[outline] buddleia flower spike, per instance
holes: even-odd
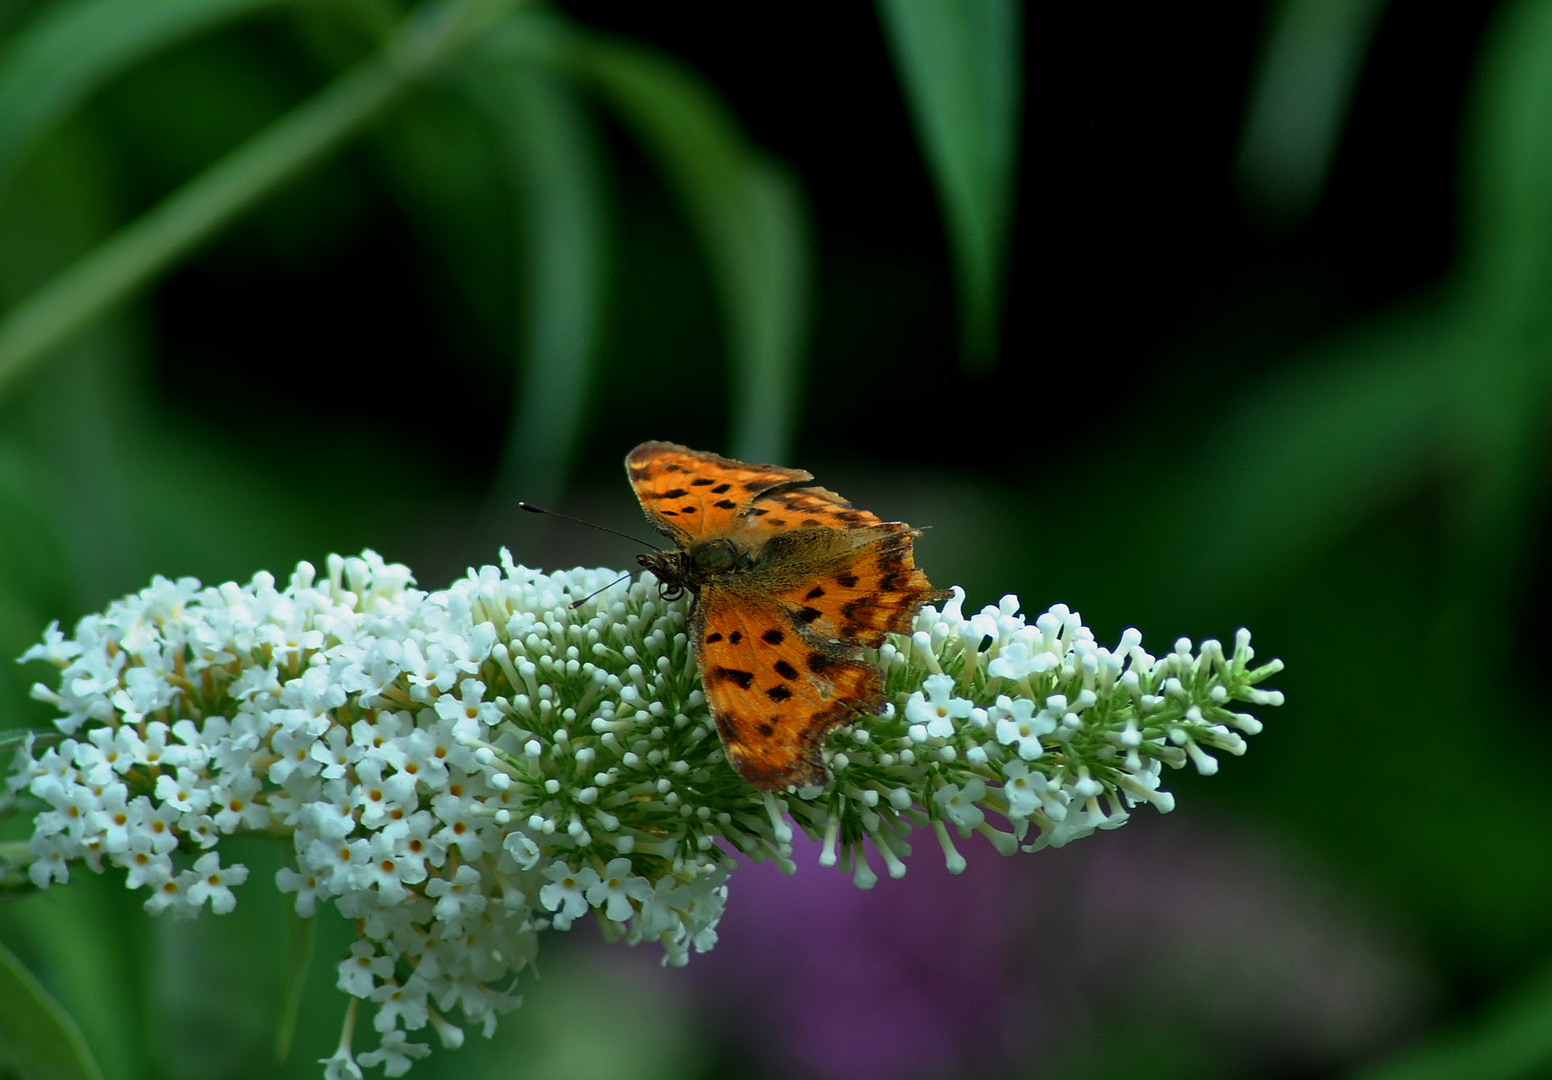
[[[1026,619],[1013,596],[966,616],[959,588],[845,658],[868,666],[883,698],[877,713],[860,710],[816,745],[820,767],[800,788],[761,790],[729,765],[696,660],[698,626],[689,594],[667,602],[651,574],[619,582],[616,570],[533,571],[503,557],[436,592],[417,589],[408,569],[372,554],[329,558],[322,574],[301,562],[283,583],[262,572],[243,585],[160,579],[64,632],[53,626],[23,658],[55,669],[32,693],[59,710],[53,730],[20,740],[5,785],[8,802],[33,814],[26,854],[0,871],[9,888],[57,888],[83,869],[120,874],[151,912],[181,918],[228,912],[252,888],[280,888],[304,917],[329,904],[354,923],[358,938],[338,962],[338,985],[349,1000],[340,1047],[324,1061],[326,1076],[352,1076],[371,1066],[397,1077],[428,1051],[427,1031],[451,1047],[470,1023],[488,1034],[518,1001],[518,985],[544,934],[593,919],[610,939],[656,943],[670,965],[711,948],[741,855],[791,868],[795,829],[822,841],[820,861],[872,886],[877,864],[898,878],[913,835],[928,830],[954,871],[965,865],[958,843],[977,832],[1004,854],[1062,844],[1123,822],[1138,805],[1170,810],[1165,770],[1189,766],[1208,774],[1262,725],[1249,711],[1282,702],[1261,685],[1280,665],[1255,663],[1246,631],[1229,646],[1184,640],[1154,656],[1133,630],[1102,646],[1074,612],[1060,606]],[[279,837],[289,864],[269,882],[231,860],[231,836]],[[357,1009],[371,1013],[375,1047],[355,1051]]]

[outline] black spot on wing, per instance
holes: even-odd
[[[691,483],[691,487],[698,487],[709,486],[716,482],[712,479],[703,477],[695,479]]]
[[[805,599],[810,600],[817,599],[824,596],[825,592],[823,588],[817,585],[806,594]]]
[[[822,674],[831,668],[834,663],[833,657],[819,651],[812,651],[806,659],[806,664],[810,672],[817,674]]]
[[[785,686],[780,684],[764,691],[769,699],[776,702],[782,702],[788,700],[793,696],[792,691]]]
[[[687,504],[680,507],[680,512],[687,515],[693,515],[699,511],[699,507],[694,504]]]
[[[714,504],[716,507],[724,509],[732,509],[736,507],[736,503],[727,499],[723,499]]]
[[[723,635],[719,632],[713,632],[704,639],[707,644],[713,644],[723,640]]]
[[[805,624],[811,624],[822,616],[822,612],[811,607],[804,607],[794,614],[796,618]]]
[[[790,680],[795,680],[798,674],[797,670],[788,662],[784,659],[777,661],[774,665],[774,669],[782,678]]]
[[[687,490],[683,488],[675,488],[662,493],[658,497],[664,499],[673,499],[680,498],[688,494]]]
[[[768,737],[773,735],[775,728],[770,722],[764,722],[759,725],[757,729],[762,736]]]
[[[767,643],[773,645],[779,645],[784,640],[785,636],[781,630],[775,628],[771,628],[763,632],[761,636],[762,640]]]
[[[731,489],[732,484],[726,483],[719,484],[712,489],[712,493],[717,494],[724,494]],[[707,483],[712,482],[708,480]]]
[[[852,588],[858,583],[859,579],[856,575],[848,574],[836,576],[835,581],[844,588]]]
[[[722,682],[733,682],[742,689],[748,689],[754,679],[752,672],[718,666],[713,668],[709,674],[713,681]]]
[[[743,635],[740,631],[732,631],[728,637],[729,643],[733,645],[737,645],[741,643]]]

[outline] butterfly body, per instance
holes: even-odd
[[[693,594],[688,631],[705,685],[708,702],[729,762],[750,783],[764,791],[824,782],[826,773],[820,749],[830,732],[860,715],[879,713],[883,704],[883,674],[864,652],[883,643],[886,633],[908,633],[921,604],[941,596],[913,562],[912,543],[918,532],[902,522],[888,522],[811,483],[811,473],[776,466],[750,465],[669,443],[649,442],[634,449],[625,461],[632,485],[651,523],[675,541],[675,549],[638,556],[640,563],[660,580],[665,597]]]

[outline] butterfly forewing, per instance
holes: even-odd
[[[811,473],[774,466],[753,466],[670,443],[648,442],[636,447],[626,459],[628,474],[638,499],[654,525],[674,538],[682,546],[692,539],[725,532],[740,527],[739,512],[747,509],[756,496],[778,485],[811,480]]]

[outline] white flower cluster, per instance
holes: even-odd
[[[831,741],[854,744],[831,756],[832,782],[786,807],[809,833],[824,836],[823,862],[853,870],[857,884],[867,889],[877,880],[864,855],[866,838],[894,877],[904,876],[911,830],[930,824],[952,873],[966,866],[948,830],[952,824],[963,838],[980,832],[1003,854],[1058,845],[1126,822],[1129,807],[1145,802],[1166,813],[1174,807],[1174,797],[1160,786],[1163,768],[1191,764],[1204,775],[1216,772],[1219,763],[1205,747],[1240,755],[1247,749],[1242,735],[1259,733],[1261,721],[1229,707],[1232,702],[1280,706],[1282,693],[1257,689],[1256,684],[1283,668],[1279,660],[1252,669],[1249,632],[1240,630],[1231,656],[1213,639],[1196,649],[1184,638],[1163,658],[1145,652],[1138,631],[1129,628],[1114,651],[1099,645],[1078,614],[1060,603],[1028,624],[1014,595],[967,618],[962,614],[963,591],[956,587],[941,611],[924,608],[910,642],[886,643],[880,651],[891,697],[904,703],[866,726],[855,725]],[[987,821],[987,810],[1006,821],[1005,830]]]
[[[538,931],[592,915],[610,938],[659,941],[673,964],[713,945],[735,851],[791,865],[791,821],[825,841],[822,863],[839,863],[870,886],[865,840],[899,877],[913,827],[931,826],[953,870],[964,866],[947,829],[984,832],[1004,853],[1058,843],[1122,822],[1131,804],[1173,805],[1159,785],[1162,765],[1216,768],[1206,747],[1240,753],[1259,723],[1228,704],[1281,702],[1255,685],[1280,665],[1251,669],[1247,633],[1228,656],[1212,641],[1152,658],[1130,630],[1114,652],[1098,646],[1077,615],[1060,606],[1026,624],[1012,598],[965,619],[961,591],[879,652],[891,699],[883,714],[835,733],[828,749],[831,781],[781,798],[755,792],[724,763],[685,634],[687,603],[662,601],[650,576],[614,583],[611,570],[540,574],[502,559],[433,594],[414,589],[409,571],[367,552],[360,558],[331,557],[323,580],[304,562],[283,589],[262,572],[246,586],[163,580],[81,621],[68,639],[54,627],[23,659],[51,660],[61,671],[57,690],[38,685],[33,694],[59,707],[58,732],[26,738],[7,784],[11,798],[37,801],[27,874],[38,888],[68,879],[71,863],[123,868],[129,886],[149,889],[148,910],[183,916],[231,910],[247,868],[220,864],[220,838],[236,833],[271,835],[291,845],[296,862],[276,879],[305,916],[326,899],[360,926],[360,938],[339,966],[339,988],[374,1007],[379,1047],[354,1056],[347,1041],[327,1063],[330,1075],[359,1075],[358,1062],[398,1076],[429,1049],[407,1035],[431,1025],[449,1046],[463,1037],[442,1015],[455,1010],[490,1033],[500,1012],[517,1004],[512,982],[536,954]]]

